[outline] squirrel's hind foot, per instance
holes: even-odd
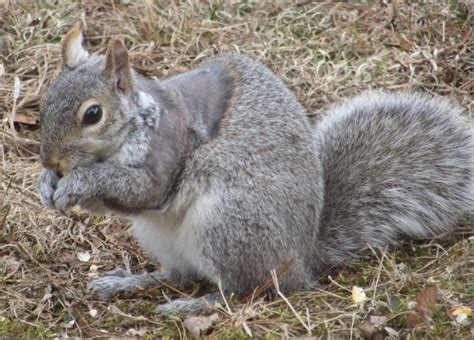
[[[177,299],[164,304],[157,305],[156,312],[160,314],[176,314],[180,313],[187,314],[203,313],[210,310],[220,301],[218,293],[210,293],[202,296],[198,298],[189,297]]]

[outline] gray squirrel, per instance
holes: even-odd
[[[41,100],[41,161],[45,168],[37,183],[43,204],[63,212],[76,205],[94,213],[117,213],[131,220],[134,233],[141,247],[162,264],[167,271],[132,275],[122,270],[111,272],[89,284],[92,293],[105,300],[118,293],[127,296],[165,279],[177,285],[197,278],[221,285],[224,293],[244,297],[269,280],[271,270],[280,268],[291,261],[287,271],[278,278],[280,290],[285,294],[308,289],[328,270],[359,256],[367,243],[373,247],[397,246],[407,239],[432,238],[449,233],[460,218],[473,211],[473,139],[470,124],[462,118],[464,109],[448,100],[417,93],[367,92],[334,106],[318,121],[310,122],[306,111],[295,96],[274,73],[257,61],[238,55],[218,56],[191,71],[160,81],[144,78],[130,68],[127,48],[118,40],[110,41],[105,55],[90,55],[82,46],[82,28],[77,24],[64,38],[62,52],[63,70]],[[203,297],[178,299],[157,308],[161,311],[193,311],[218,300],[215,293]]]

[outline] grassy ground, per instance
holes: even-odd
[[[154,305],[165,301],[163,293],[174,298],[180,295],[166,286],[133,299],[99,302],[87,295],[86,285],[94,276],[118,266],[138,273],[158,266],[139,250],[124,221],[114,218],[92,218],[79,212],[66,217],[43,208],[35,191],[36,179],[41,170],[38,163],[39,137],[36,127],[39,98],[58,72],[61,38],[78,18],[86,18],[87,48],[94,52],[104,52],[109,37],[122,37],[131,51],[133,65],[142,73],[162,77],[185,70],[222,51],[242,52],[262,61],[280,75],[298,95],[311,113],[317,115],[333,102],[367,88],[418,89],[456,98],[471,116],[474,108],[472,69],[472,7],[466,2],[426,2],[412,5],[396,0],[391,5],[379,4],[324,3],[271,1],[247,2],[147,1],[137,4],[86,1],[82,4],[44,1],[14,3],[0,0],[0,332],[0,336],[43,336],[150,335],[189,336],[184,316],[164,317],[153,314]],[[271,301],[256,300],[251,303],[231,302],[229,308],[215,309],[219,316],[206,334],[218,337],[251,335],[258,337],[311,335],[332,338],[398,336],[404,338],[470,338],[473,334],[470,326],[456,323],[451,313],[458,306],[473,306],[474,290],[472,280],[472,220],[467,220],[455,234],[443,240],[412,244],[399,251],[375,251],[372,259],[351,264],[334,273],[313,291]],[[409,316],[415,300],[422,304],[424,286],[437,286],[434,310],[423,314],[428,319],[412,329]],[[351,289],[354,285],[364,289],[369,299],[358,306],[351,299]],[[24,124],[16,124],[16,132],[10,129],[8,117],[13,111]],[[387,317],[378,334],[371,326],[375,316]],[[184,293],[191,294],[208,289],[195,284]],[[84,251],[90,254],[90,260],[83,262],[77,256]]]

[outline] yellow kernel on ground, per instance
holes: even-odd
[[[355,303],[361,303],[368,299],[363,289],[359,287],[355,286],[353,286],[352,289],[352,298]]]
[[[472,314],[472,309],[469,307],[465,306],[461,306],[453,310],[452,313],[453,316],[457,316],[461,314],[466,314],[464,315],[471,316]]]

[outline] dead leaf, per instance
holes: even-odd
[[[369,323],[365,323],[363,324],[359,324],[358,327],[360,334],[364,339],[375,340],[383,340],[384,338],[383,331],[379,330]]]
[[[374,335],[371,340],[384,340],[384,338],[385,338],[383,333],[379,331],[377,331]]]
[[[390,327],[384,327],[384,329],[389,336],[396,337],[396,338],[400,337],[400,332],[399,332],[396,330]]]
[[[437,294],[437,286],[427,286],[420,294],[417,299],[416,312],[411,312],[408,314],[406,323],[408,327],[412,328],[431,319],[436,308]]]
[[[23,114],[17,114],[19,113],[15,114],[14,121],[16,122],[34,126],[39,124],[39,118],[38,118],[27,116]]]
[[[367,339],[371,339],[377,330],[376,329],[374,326],[368,323],[362,323],[364,324],[360,324],[357,326],[360,332],[360,334],[363,338]]]
[[[378,339],[382,339],[384,338],[383,334],[383,330],[380,328],[388,322],[388,318],[384,316],[373,315],[369,317],[369,322],[367,323],[359,324],[358,327],[360,334],[363,338],[373,340]]]
[[[387,317],[383,316],[381,316],[373,315],[369,317],[369,320],[370,324],[371,324],[378,328],[381,326],[385,325],[387,323],[388,319]]]
[[[187,317],[184,321],[185,326],[193,337],[198,337],[202,335],[209,329],[212,327],[212,323],[219,319],[218,313],[215,313],[209,316],[191,316]]]
[[[416,309],[422,314],[426,317],[432,317],[433,313],[436,308],[437,296],[437,286],[427,286],[422,292],[419,296],[417,301],[417,305]]]

